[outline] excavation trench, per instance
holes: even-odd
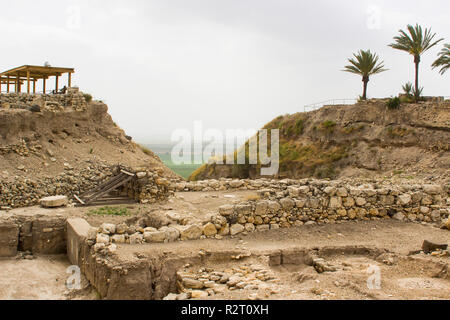
[[[421,290],[423,286],[429,289],[426,293],[436,297],[445,297],[449,295],[448,260],[431,260],[425,257],[409,257],[396,254],[384,249],[368,246],[328,246],[313,248],[295,247],[265,250],[250,250],[243,248],[232,250],[202,250],[200,244],[196,250],[171,250],[173,246],[156,245],[149,244],[120,246],[116,253],[105,255],[94,251],[85,241],[89,225],[82,219],[68,219],[68,256],[72,263],[78,265],[86,277],[102,298],[109,299],[131,299],[158,300],[168,297],[172,299],[190,298],[213,299],[245,299],[249,296],[262,298],[287,297],[302,299],[314,298],[317,283],[320,283],[318,292],[343,280],[339,291],[351,291],[350,297],[360,297],[377,299],[400,294],[404,295],[403,290]],[[367,287],[368,271],[383,273],[384,292],[373,292]],[[296,292],[292,297],[289,293]]]
[[[65,219],[61,217],[35,217],[31,220],[25,218],[0,225],[2,256],[15,256],[18,252],[26,250],[37,256],[42,255],[66,253],[71,264],[79,266],[82,273],[102,299],[136,299],[147,300],[196,298],[201,299],[246,299],[250,298],[267,299],[366,299],[415,298],[450,299],[450,282],[448,272],[449,256],[435,257],[422,254],[407,256],[373,245],[348,245],[356,242],[350,241],[333,246],[323,245],[317,241],[317,247],[291,242],[287,245],[280,242],[269,245],[247,246],[245,241],[236,239],[186,241],[164,244],[119,245],[116,252],[107,254],[96,252],[86,239],[91,226],[83,219]],[[368,279],[376,275],[378,271],[381,276],[382,289],[376,290],[368,288]],[[272,236],[278,229],[267,234]],[[374,277],[373,284],[378,284]]]

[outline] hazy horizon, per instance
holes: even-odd
[[[203,0],[141,1],[92,1],[82,0],[44,1],[34,2],[18,0],[11,2],[2,1],[2,57],[0,64],[1,72],[25,64],[43,65],[48,60],[52,66],[72,67],[76,69],[72,84],[108,104],[110,113],[119,126],[137,141],[148,144],[170,142],[171,133],[178,128],[192,130],[194,121],[202,120],[205,129],[257,129],[279,115],[303,111],[304,105],[335,98],[357,98],[363,90],[360,77],[341,71],[353,53],[361,49],[370,49],[380,55],[389,71],[372,77],[368,89],[368,97],[387,97],[397,95],[401,90],[401,85],[414,79],[413,57],[387,46],[395,35],[408,24],[418,23],[425,27],[430,27],[446,44],[450,42],[449,1],[438,0],[430,2],[416,1],[317,1],[313,4],[299,1],[238,0],[220,1]],[[449,74],[442,76],[430,67],[441,48],[441,44],[423,54],[420,73],[420,85],[424,87],[423,95],[439,95],[450,96]]]

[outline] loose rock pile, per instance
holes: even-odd
[[[274,293],[278,292],[276,284],[279,280],[274,276],[273,272],[259,265],[254,264],[250,265],[243,265],[239,267],[231,268],[220,271],[214,270],[210,268],[203,268],[195,272],[186,271],[189,265],[185,266],[185,270],[177,272],[177,284],[178,294],[170,294],[163,300],[180,300],[204,298],[229,291],[240,290],[247,290],[253,292],[248,298],[254,300],[263,298],[263,296],[267,297]]]
[[[106,179],[117,173],[117,166],[112,166],[99,162],[88,160],[83,168],[76,170],[69,165],[65,166],[64,172],[57,176],[53,176],[37,179],[30,179],[17,175],[14,181],[0,181],[0,207],[7,208],[12,208],[36,205],[41,198],[50,196],[65,195],[72,197],[74,195],[79,195],[96,187]],[[171,181],[160,176],[161,172],[156,169],[136,169],[126,168],[131,172],[137,172],[137,178],[122,187],[121,194],[129,196],[130,198],[143,203],[147,203],[159,201],[166,199],[174,191],[170,187]]]
[[[78,195],[97,186],[102,181],[113,174],[113,167],[108,165],[92,161],[87,161],[86,165],[83,169],[76,171],[70,166],[65,167],[65,171],[57,176],[50,176],[38,179],[31,179],[21,176],[16,176],[14,181],[7,182],[5,181],[0,181],[0,205],[6,207],[10,207],[14,208],[19,207],[30,206],[38,204],[40,199],[44,197],[60,195]]]

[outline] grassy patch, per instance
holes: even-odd
[[[153,156],[154,154],[151,150],[141,145],[139,145],[139,147],[146,155]]]
[[[412,130],[406,128],[398,127],[388,127],[387,130],[387,135],[392,138],[399,138],[407,136],[410,134],[414,134],[415,132]]]
[[[125,216],[129,215],[128,209],[127,208],[113,207],[106,206],[106,207],[99,208],[97,209],[93,209],[88,212],[88,215],[92,215],[111,216]]]
[[[389,110],[394,110],[399,108],[401,103],[400,98],[396,97],[389,99],[386,105]]]
[[[329,133],[330,133],[334,132],[335,126],[336,128],[336,123],[334,121],[330,120],[325,120],[321,125],[321,129],[326,132]]]
[[[347,134],[348,135],[353,133],[356,132],[363,130],[365,127],[364,125],[361,125],[357,126],[353,126],[342,128],[341,131],[343,134]]]
[[[304,116],[300,113],[290,116],[280,116],[264,126],[264,129],[279,129],[282,134],[287,137],[298,136],[304,133],[305,121]]]

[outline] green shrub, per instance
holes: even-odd
[[[322,129],[329,133],[333,132],[336,125],[336,123],[335,122],[330,120],[326,120],[326,121],[322,123]]]
[[[331,128],[337,125],[336,124],[335,122],[330,120],[326,120],[323,124],[323,127],[326,128]]]
[[[125,216],[129,215],[127,208],[123,208],[113,207],[106,206],[101,208],[95,209],[89,211],[88,215],[95,215],[108,216],[106,215],[115,216]]]
[[[393,97],[395,98],[390,98],[387,103],[387,108],[391,110],[396,109],[398,109],[401,103],[400,99],[397,97]]]
[[[303,134],[304,130],[304,119],[299,119],[296,121],[295,128],[296,134],[299,135]]]
[[[422,95],[423,91],[423,87],[421,87],[417,89],[415,87],[414,90],[414,97],[415,97],[417,101],[421,101],[422,100],[423,102]]]
[[[402,88],[404,92],[404,94],[408,97],[412,97],[413,95],[413,86],[411,82],[407,82],[406,84],[402,86]]]
[[[90,103],[91,102],[93,98],[91,97],[93,96],[87,93],[84,93],[83,95],[87,103]]]

